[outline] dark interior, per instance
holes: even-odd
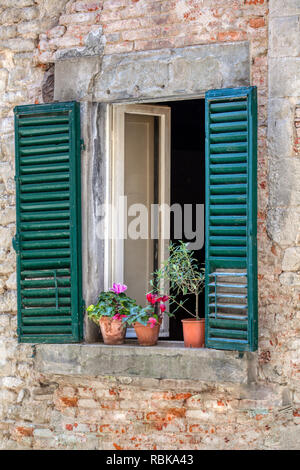
[[[205,204],[205,114],[204,99],[193,100],[157,103],[158,104],[171,107],[171,204],[177,203],[181,205],[188,204],[193,204],[193,231],[196,227],[195,220],[196,204]],[[183,341],[183,336],[181,319],[190,317],[182,308],[177,310],[174,317],[170,319],[170,335],[168,339]],[[177,301],[186,300],[185,306],[193,312],[195,308],[195,300],[194,296],[186,296],[181,298],[176,298]],[[205,246],[200,249],[193,252],[200,265],[205,262]],[[200,317],[204,318],[204,291],[199,297],[199,313]],[[171,213],[171,240],[174,241],[174,221]],[[183,229],[183,241],[193,241],[185,239]]]

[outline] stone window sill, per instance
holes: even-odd
[[[64,375],[140,377],[147,378],[190,380],[223,383],[234,383],[245,384],[255,381],[256,372],[257,354],[252,352],[241,353],[234,351],[226,351],[202,348],[196,349],[184,348],[183,342],[159,341],[157,345],[152,347],[141,347],[134,341],[128,339],[124,345],[116,346],[109,346],[102,343],[88,344],[36,344],[35,365],[36,370],[44,374]]]

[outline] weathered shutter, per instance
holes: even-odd
[[[257,211],[257,99],[255,86],[244,88],[213,90],[206,93],[206,213],[206,283],[205,287],[206,315],[206,346],[211,348],[237,350],[257,350],[257,225],[256,221]]]
[[[21,106],[15,107],[16,203],[16,233],[14,244],[17,254],[18,322],[19,342],[42,343],[76,342],[81,340],[82,334],[81,244],[80,146],[80,115],[79,104],[74,102]]]

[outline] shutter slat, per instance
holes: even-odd
[[[24,211],[21,216],[21,221],[25,221],[23,222],[29,221],[50,220],[54,220],[69,219],[70,215],[70,211],[62,211],[58,210],[54,212],[53,211],[37,212],[30,213]]]
[[[40,182],[38,183],[45,182],[68,181],[69,180],[69,172],[58,172],[56,173],[44,175],[34,175],[36,174],[25,176],[21,176],[20,178],[20,182],[24,184],[29,183],[27,184],[31,183]],[[23,191],[23,186],[22,189]]]
[[[69,131],[69,126],[67,123],[66,125],[60,124],[61,125],[35,126],[31,127],[33,126],[20,127],[19,130],[19,135],[23,137],[27,136],[31,136],[55,134],[64,132],[65,133]]]
[[[210,194],[246,194],[247,190],[247,185],[245,184],[230,184],[230,187],[228,184],[224,185],[220,184],[218,185],[210,184]]]
[[[256,194],[256,144],[257,138],[256,87],[235,89],[215,90],[206,93],[206,209],[206,271],[205,275],[206,331],[206,346],[213,348],[239,350],[257,350],[257,264],[256,241],[256,217],[257,213]]]
[[[236,237],[230,236],[232,237],[224,236],[210,236],[210,241],[211,245],[221,245],[225,243],[226,246],[237,245],[244,245],[246,246],[247,241],[246,237]]]
[[[69,117],[66,113],[65,115],[61,115],[52,116],[50,115],[46,116],[30,117],[19,118],[19,127],[26,126],[33,126],[46,125],[63,123],[67,123],[69,127]],[[18,108],[22,113],[22,108],[18,106]]]
[[[43,241],[39,239],[38,241],[34,241],[28,242],[30,241],[24,241],[22,242],[22,246],[24,250],[29,250],[45,248],[69,248],[70,246],[70,241],[65,239],[61,240],[58,240],[55,236],[55,240],[51,240]]]
[[[69,140],[69,134],[45,134],[47,135],[40,136],[24,137],[20,138],[20,145],[25,147],[29,145],[32,146],[44,144],[50,144],[55,143],[55,145],[60,144],[58,143],[68,142]]]
[[[212,102],[211,104],[211,108],[210,108],[212,113],[219,113],[243,110],[247,109],[247,103],[244,101],[232,101],[228,102],[224,101],[225,102]]]
[[[70,205],[68,201],[59,202],[55,201],[54,202],[36,203],[37,204],[31,203],[22,203],[21,205],[21,209],[25,211],[41,211],[46,210],[44,211],[55,210],[70,209]]]
[[[68,200],[69,198],[69,192],[65,191],[59,191],[57,192],[37,193],[28,193],[22,194],[19,199],[23,202],[30,202],[51,201],[64,200]]]
[[[17,193],[17,232],[15,245],[17,252],[18,316],[19,342],[79,342],[82,337],[81,235],[80,198],[80,111],[77,102],[22,106],[15,108],[16,171]]]
[[[209,328],[209,333],[212,338],[218,338],[225,339],[223,338],[242,339],[247,339],[247,331],[229,330],[225,329]]]
[[[42,230],[61,229],[69,229],[70,225],[70,221],[63,221],[57,222],[59,221],[50,222],[46,222],[40,221],[42,222],[22,223],[20,226],[22,231],[26,230],[30,231],[34,231],[34,230],[38,231]]]
[[[56,287],[55,284],[55,280],[53,279],[41,279],[37,280],[29,280],[21,281],[21,286],[25,288],[31,288]],[[58,287],[69,287],[70,285],[70,280],[61,278],[63,279],[57,278],[57,283]]]
[[[211,154],[211,160],[210,158],[211,163],[238,163],[247,162],[247,153],[229,153],[225,154]]]
[[[221,200],[220,202],[219,200],[219,204],[211,204],[211,214],[237,214],[241,215],[246,214],[246,212],[247,206],[243,204],[235,204],[231,205],[223,204],[225,205],[220,204]]]
[[[27,270],[22,270],[21,273],[21,277],[22,279],[29,278],[27,279],[36,278],[46,278],[53,277],[53,271],[46,271],[48,270],[39,271],[33,270],[35,271]],[[55,274],[59,277],[63,277],[70,276],[70,270],[68,269],[58,269]]]
[[[62,172],[70,171],[69,170],[69,165],[67,164],[48,164],[46,165],[41,165],[29,166],[21,167],[21,173],[22,175],[38,173]]]
[[[43,184],[32,184],[22,185],[22,194],[25,193],[36,193],[34,192],[40,193],[43,195],[44,192],[53,191],[53,192],[58,191],[65,191],[65,190],[69,191],[70,187],[69,183],[47,183]]]
[[[211,195],[210,198],[210,203],[212,204],[216,204],[220,202],[222,202],[226,204],[237,204],[246,203],[247,199],[247,198],[246,194],[242,194],[234,195],[236,194],[232,194],[230,195]]]
[[[210,137],[210,142],[215,143],[219,143],[219,142],[223,143],[228,142],[232,143],[233,142],[246,142],[247,140],[247,132],[243,132],[237,131],[236,132],[216,133],[212,133]]]
[[[242,131],[246,131],[247,129],[247,121],[238,121],[236,122],[224,122],[220,123],[210,124],[210,130],[215,133],[218,132],[225,133],[223,132]]]
[[[56,305],[56,301],[55,297],[33,298],[24,298],[26,297],[22,298],[22,306],[34,307],[49,306],[54,306]],[[59,300],[59,305],[62,306],[71,305],[71,299],[69,298],[60,297]]]
[[[211,153],[221,153],[242,152],[246,152],[247,150],[247,143],[238,141],[239,142],[225,143],[225,140],[224,143],[212,144],[210,144],[210,149]]]
[[[47,335],[53,334],[55,335],[51,342],[57,342],[58,338],[59,335],[64,334],[72,335],[72,326],[65,326],[61,325],[59,326],[49,326],[40,325],[36,326],[23,326],[22,330],[25,336],[29,335],[33,342],[38,342],[42,336]],[[34,335],[38,335],[39,336],[34,336]],[[45,342],[47,341],[43,341],[41,342]]]
[[[54,153],[69,152],[70,148],[68,144],[59,144],[55,145],[52,145],[24,147],[20,148],[20,155],[24,156],[27,155],[32,155]]]
[[[232,111],[234,112],[215,113],[211,113],[210,115],[210,119],[212,123],[225,122],[232,122],[246,120],[247,118],[247,111]]]
[[[62,258],[54,260],[50,259],[38,260],[23,260],[22,258],[21,265],[22,270],[25,269],[47,269],[51,268],[55,269],[66,268],[70,266],[70,259],[68,258]]]
[[[65,231],[61,230],[46,230],[48,231],[43,231],[23,232],[21,236],[22,240],[49,240],[56,239],[54,240],[61,239],[69,239],[70,234],[68,230]]]
[[[69,256],[70,256],[70,250],[68,249],[55,249],[33,250],[29,250],[23,249],[23,251],[21,257],[23,259],[33,259],[38,258],[40,259],[45,258],[49,259],[50,258],[63,258]]]
[[[48,316],[49,317],[39,317],[27,318],[25,317],[23,321],[24,325],[71,325],[72,321],[71,317],[70,316],[60,317],[56,316],[52,317]]]
[[[37,289],[24,289],[23,293],[24,297],[32,298],[39,297],[55,297],[56,295],[56,289],[44,289],[41,288]],[[59,297],[70,297],[71,290],[68,288],[58,288],[57,291]]]
[[[214,164],[210,166],[210,169],[212,174],[216,173],[225,174],[230,173],[228,174],[237,173],[243,173],[247,171],[247,166],[248,165],[239,163],[237,164],[227,164],[224,162],[221,164]]]
[[[54,316],[71,315],[71,312],[69,307],[59,307],[58,309],[49,307],[44,307],[42,308],[30,308],[22,309],[22,314],[24,317],[45,316],[45,317],[50,316]]]

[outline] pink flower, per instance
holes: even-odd
[[[163,295],[160,299],[163,303],[164,302],[168,301],[169,297],[167,295]]]
[[[128,316],[126,315],[122,315],[119,313],[115,314],[112,318],[114,320],[123,320],[121,319]]]
[[[160,302],[160,310],[162,313],[166,310],[166,306],[165,306],[164,302]]]
[[[149,324],[150,322],[150,327],[153,328],[157,322],[157,321],[154,317],[150,317],[148,321]]]
[[[112,290],[115,294],[119,294],[127,290],[127,286],[125,285],[123,285],[118,283],[114,283],[112,288],[109,290]]]

